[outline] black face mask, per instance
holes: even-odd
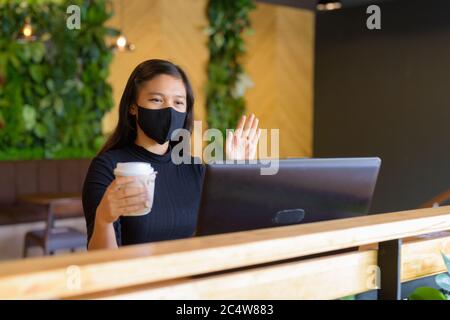
[[[138,106],[138,117],[137,122],[139,126],[148,137],[154,140],[159,144],[162,144],[169,140],[173,132],[177,129],[183,128],[186,117],[186,113],[177,111],[171,107],[160,109],[150,109]]]

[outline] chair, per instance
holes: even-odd
[[[440,206],[450,201],[450,189],[447,190],[439,194],[428,201],[422,204],[419,208],[426,208]]]
[[[25,236],[23,253],[23,257],[26,257],[30,247],[38,246],[42,248],[44,252],[44,255],[53,255],[56,250],[69,250],[73,253],[77,248],[86,247],[87,243],[86,234],[74,228],[68,227],[55,227],[54,221],[56,216],[66,214],[69,209],[79,205],[79,199],[58,199],[50,201],[48,208],[45,229],[35,230],[27,232]]]

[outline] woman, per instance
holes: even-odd
[[[154,59],[146,61],[137,66],[130,76],[121,99],[119,109],[119,119],[117,127],[100,152],[92,161],[85,180],[83,190],[83,204],[87,227],[89,250],[111,248],[126,245],[188,237],[194,234],[203,179],[204,167],[200,164],[174,164],[171,160],[172,141],[168,141],[173,130],[183,128],[191,131],[193,120],[193,111],[194,99],[192,89],[187,77],[181,68],[167,61]],[[249,159],[254,158],[260,134],[258,127],[258,119],[252,114],[246,122],[246,117],[242,116],[234,133],[228,133],[226,141],[226,154],[228,159]],[[127,214],[150,206],[146,189],[132,185],[133,177],[115,177],[113,171],[118,162],[149,162],[157,172],[151,213],[141,216],[127,216]]]

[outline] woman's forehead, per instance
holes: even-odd
[[[186,92],[184,84],[182,80],[173,76],[162,74],[164,75],[159,75],[143,84],[141,93],[148,94],[158,94],[168,96],[181,96],[186,97]]]

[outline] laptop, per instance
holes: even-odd
[[[279,160],[278,172],[273,175],[261,175],[261,169],[267,164],[257,163],[229,163],[207,164],[202,192],[197,225],[196,236],[208,235],[321,221],[354,217],[368,214],[381,163],[381,158],[302,158],[298,159],[283,159]]]

